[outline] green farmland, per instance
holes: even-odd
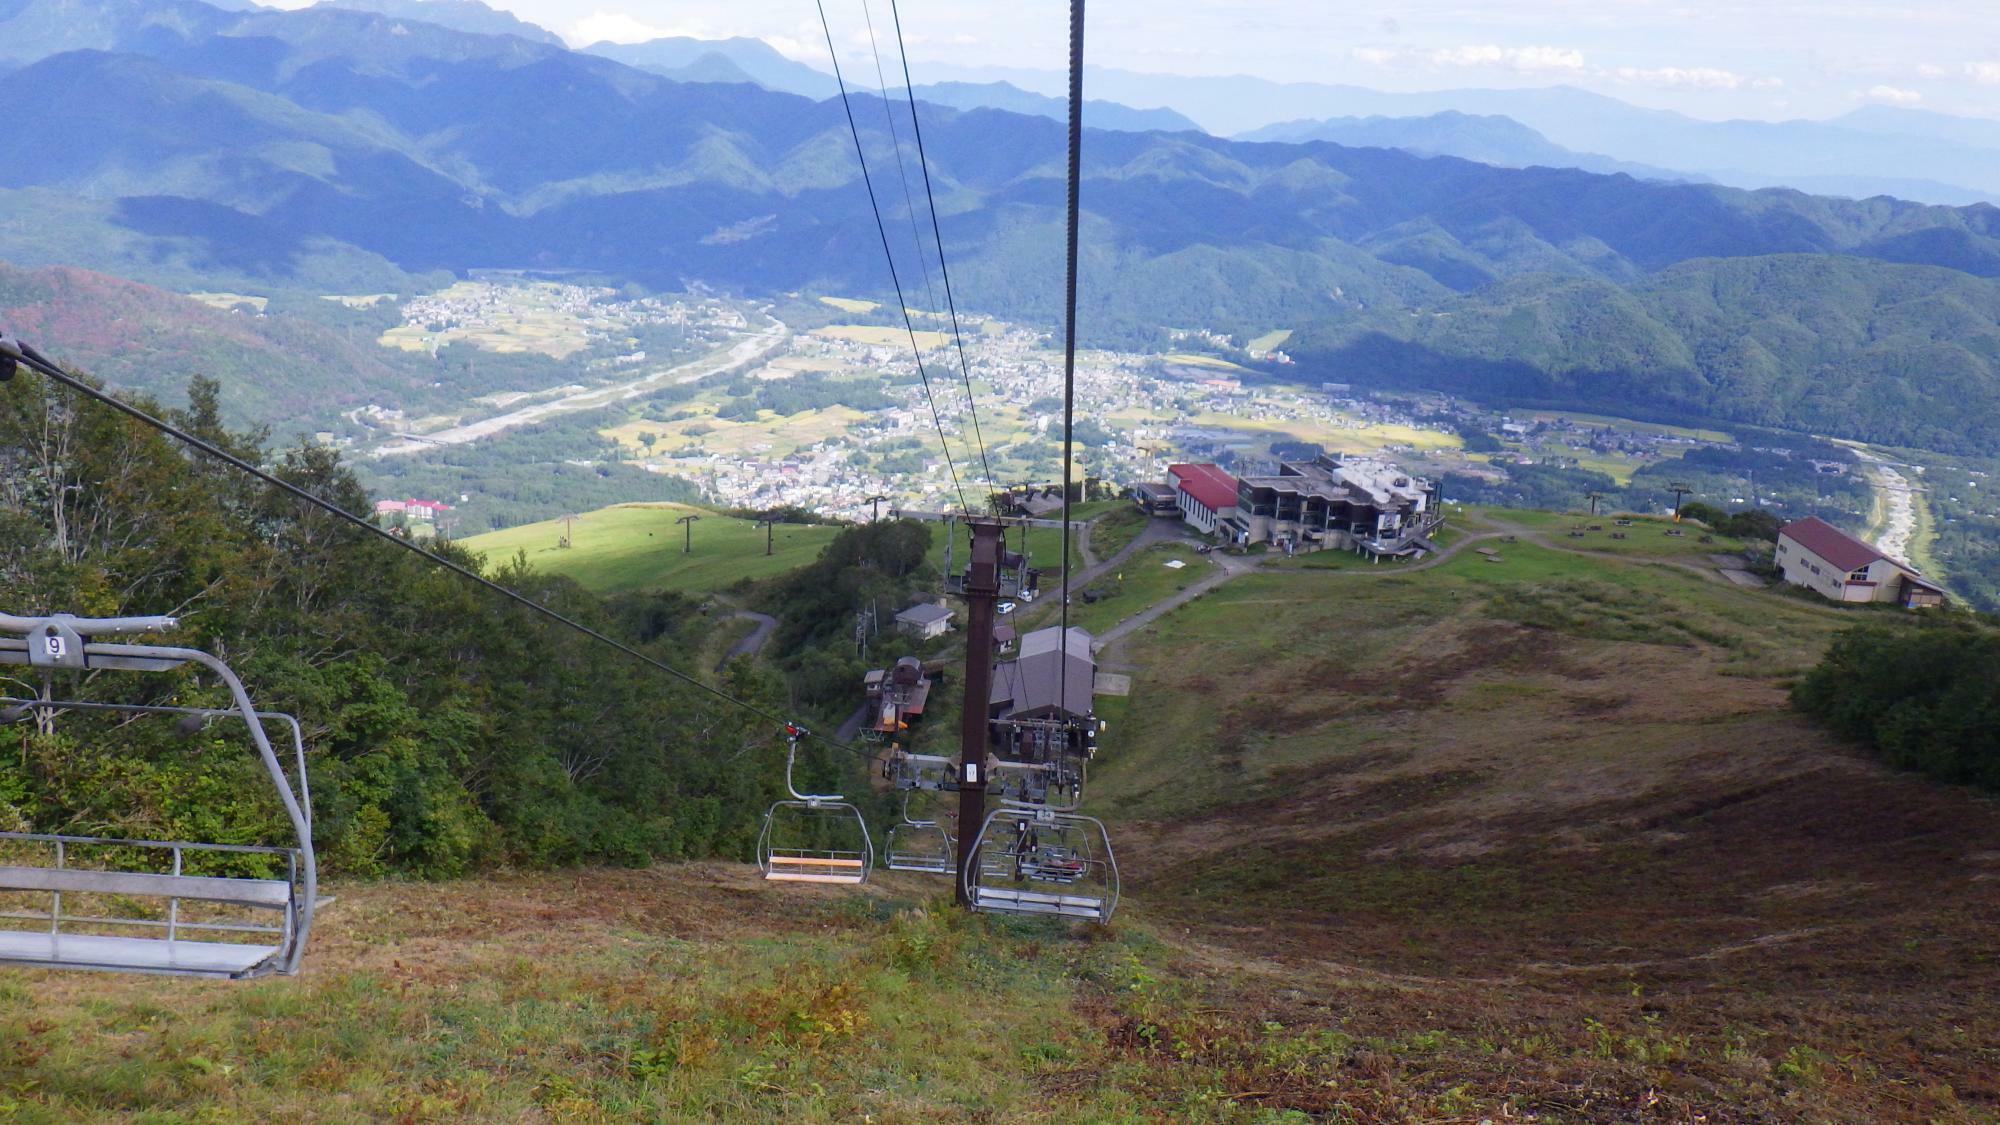
[[[683,505],[642,503],[619,505],[580,515],[573,523],[573,546],[565,550],[557,545],[565,532],[563,520],[552,520],[492,532],[462,541],[467,549],[484,555],[490,567],[503,564],[522,551],[535,569],[569,576],[600,594],[653,588],[692,593],[723,589],[744,578],[759,579],[791,571],[811,562],[839,530],[833,526],[777,526],[771,555],[766,556],[766,531],[753,522]],[[682,551],[689,532],[675,521],[690,513],[699,517],[692,527],[692,550]]]

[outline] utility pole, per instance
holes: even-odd
[[[674,522],[685,527],[684,542],[684,554],[691,553],[691,533],[692,523],[701,520],[701,515],[689,514],[679,518]]]
[[[871,504],[871,522],[879,521],[880,511],[880,504],[888,498],[882,495],[873,495],[863,500]]]
[[[766,553],[767,557],[773,555],[774,537],[774,526],[783,521],[773,515],[768,514],[759,518],[756,523],[767,531],[767,546]]]
[[[1593,491],[1588,494],[1588,498],[1590,509],[1590,516],[1594,518],[1598,515],[1600,501],[1604,498],[1603,494],[1597,491]]]
[[[972,543],[963,591],[967,608],[966,663],[958,784],[960,799],[957,842],[955,899],[962,907],[971,905],[967,886],[972,884],[977,855],[973,845],[985,822],[990,703],[995,606],[1000,592],[1000,561],[1004,546],[1005,523],[996,519],[968,515]]]
[[[1676,482],[1668,485],[1668,490],[1676,496],[1673,518],[1676,523],[1681,522],[1684,498],[1693,492],[1692,488],[1683,483]]]

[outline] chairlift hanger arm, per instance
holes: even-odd
[[[171,616],[154,616],[99,618],[86,618],[63,614],[51,615],[47,617],[31,617],[0,613],[0,632],[24,635],[51,623],[61,624],[84,636],[145,634],[170,632],[179,627],[178,619]]]
[[[1061,520],[1052,520],[1033,517],[983,515],[978,518],[1013,527],[1060,530],[1066,526]],[[889,513],[892,518],[910,519],[925,522],[951,522],[966,518],[965,513],[916,511],[892,508]]]

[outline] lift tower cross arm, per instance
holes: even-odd
[[[962,718],[958,786],[960,797],[956,862],[957,877],[955,895],[958,904],[968,906],[969,873],[978,861],[977,833],[969,828],[984,824],[985,816],[995,608],[1000,591],[1000,566],[1006,523],[995,518],[970,516],[965,519],[971,530],[971,555],[964,586],[967,614],[965,687]]]

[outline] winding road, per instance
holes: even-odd
[[[778,623],[773,616],[749,610],[738,610],[731,613],[732,618],[756,622],[751,632],[733,644],[718,664],[718,671],[739,656],[756,656],[769,640]]]

